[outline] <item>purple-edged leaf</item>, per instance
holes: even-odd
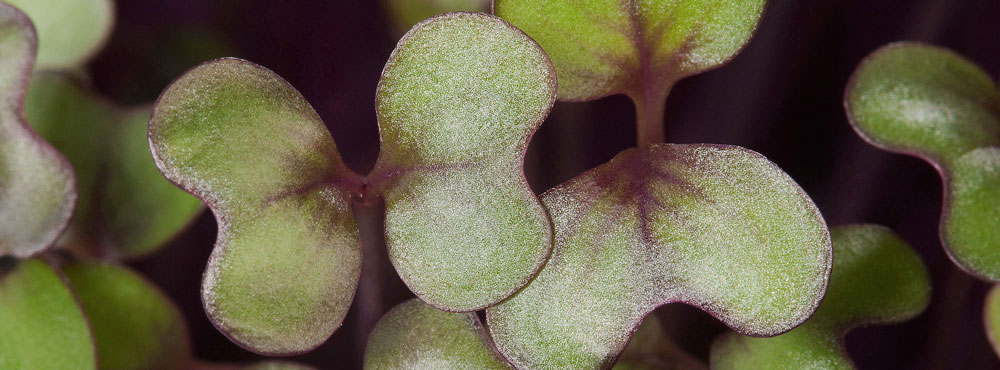
[[[368,370],[431,369],[511,369],[510,365],[494,350],[476,313],[451,313],[439,310],[417,299],[412,299],[395,307],[383,316],[371,333],[365,352],[364,368]]]
[[[94,341],[85,315],[69,287],[51,266],[39,259],[15,260],[5,258],[0,260],[0,334],[0,369],[24,369],[83,370],[96,368]],[[8,7],[0,2],[0,9]]]
[[[149,128],[150,148],[157,165],[167,178],[206,202],[216,216],[220,232],[203,281],[202,296],[206,310],[214,324],[236,342],[256,352],[273,355],[306,352],[323,342],[341,323],[353,297],[361,268],[358,233],[344,184],[361,182],[341,161],[333,140],[316,113],[296,90],[272,72],[250,62],[234,59],[223,59],[206,63],[181,76],[164,91],[154,109]]]
[[[851,225],[832,229],[835,263],[826,297],[817,312],[805,323],[789,332],[772,338],[753,338],[731,333],[720,337],[713,345],[711,353],[711,368],[720,370],[737,369],[854,369],[854,364],[848,356],[843,342],[846,331],[862,325],[895,323],[907,320],[922,312],[929,303],[931,286],[928,272],[920,258],[908,244],[885,227],[870,225]]]
[[[828,230],[815,205],[790,177],[761,155],[739,147],[712,145],[660,145],[624,151],[611,161],[543,194],[543,201],[553,219],[555,245],[551,259],[535,279],[515,296],[486,311],[488,324],[500,351],[519,368],[607,368],[613,363],[642,319],[657,307],[669,302],[684,302],[702,308],[742,333],[761,336],[781,334],[806,320],[816,308],[825,291],[831,265],[831,249]]]
[[[23,118],[24,95],[35,52],[36,39],[31,25],[26,16],[11,6],[0,2],[0,256],[10,255],[26,257],[46,248],[54,242],[64,228],[73,211],[76,195],[73,173],[70,166],[62,156],[31,129]]]
[[[102,47],[110,34],[114,20],[115,12],[112,0],[3,0],[21,9],[29,16],[38,31],[39,47],[37,65],[38,69],[77,69]]]
[[[95,337],[101,370],[167,370],[184,368],[191,359],[186,325],[179,311],[170,300],[153,285],[135,273],[123,267],[105,263],[77,262],[65,266],[63,270],[89,319]]]
[[[386,64],[376,97],[382,149],[375,171],[368,177],[377,191],[383,179],[392,179],[383,192],[386,204],[386,233],[389,255],[400,276],[420,298],[437,307],[453,311],[470,311],[493,305],[521,288],[543,265],[551,248],[551,229],[547,215],[524,178],[522,165],[528,141],[554,103],[556,77],[544,52],[531,39],[499,18],[479,13],[449,13],[421,23],[404,36]]]
[[[945,188],[945,204],[941,224],[941,237],[949,255],[960,267],[980,277],[996,281],[1000,280],[1000,92],[995,81],[984,71],[968,60],[948,50],[915,43],[895,43],[875,51],[858,66],[845,93],[845,105],[851,124],[864,139],[883,149],[918,156],[928,161],[941,173]]]
[[[661,322],[654,314],[650,314],[642,322],[633,335],[628,345],[622,353],[612,370],[703,370],[708,369],[706,365],[677,347],[663,329]]]
[[[79,196],[77,208],[69,228],[60,244],[80,252],[103,256],[137,257],[153,252],[190,222],[202,209],[200,201],[169,183],[157,170],[149,153],[146,131],[151,107],[125,109],[112,105],[96,94],[83,88],[66,74],[36,73],[32,77],[26,100],[26,115],[36,131],[68,157],[77,175]]]
[[[426,19],[436,15],[451,12],[461,11],[478,12],[486,12],[490,9],[491,0],[382,0],[381,4],[395,27],[402,34],[418,23]]]

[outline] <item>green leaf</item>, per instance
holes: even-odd
[[[708,369],[706,365],[677,347],[664,331],[661,323],[655,314],[650,314],[642,322],[634,333],[628,345],[622,353],[612,370],[701,370]]]
[[[489,10],[491,2],[490,0],[382,0],[381,4],[400,35],[421,21],[439,14],[450,12],[464,11],[477,12],[485,12]]]
[[[451,313],[439,310],[417,299],[412,299],[397,306],[384,315],[372,331],[365,352],[364,366],[365,370],[426,369],[509,369],[510,365],[493,349],[476,313]]]
[[[72,69],[80,67],[103,46],[109,35],[114,21],[114,3],[110,0],[3,0],[21,9],[29,16],[38,32],[39,38],[39,47],[37,65],[38,69]]]
[[[139,257],[155,251],[182,229],[202,210],[201,202],[166,181],[156,168],[149,153],[146,132],[150,107],[127,109],[117,107],[82,87],[65,74],[38,73],[33,75],[26,99],[26,114],[33,127],[56,148],[67,155],[77,175],[79,194],[78,205],[69,229],[61,244],[99,256]]]
[[[186,366],[191,357],[186,325],[179,311],[169,299],[154,286],[135,273],[123,267],[105,263],[87,262],[79,262],[68,265],[63,269],[90,320],[96,341],[101,370],[178,369]]]
[[[756,28],[765,5],[765,0],[744,0],[732,1],[710,0],[680,1],[654,0],[630,1],[618,0],[578,1],[566,0],[495,0],[494,13],[523,30],[540,43],[552,60],[559,77],[559,99],[575,101],[593,99],[623,92],[635,99],[651,95],[664,96],[674,82],[682,78],[717,67],[730,59],[745,45]]]
[[[500,351],[519,368],[609,368],[642,319],[657,307],[670,302],[684,302],[703,309],[742,333],[760,336],[781,334],[806,320],[815,310],[824,293],[831,266],[831,248],[827,228],[814,204],[789,176],[759,154],[734,146],[661,144],[642,149],[629,149],[610,161],[543,194],[543,202],[551,215],[556,235],[553,256],[539,275],[519,294],[486,311],[488,325]]]
[[[554,72],[544,52],[526,35],[498,18],[480,13],[449,13],[421,23],[404,36],[386,64],[376,95],[382,150],[374,172],[368,177],[377,193],[383,189],[386,206],[386,236],[390,258],[403,280],[424,302],[451,311],[472,311],[498,303],[525,285],[545,262],[551,248],[551,229],[547,215],[523,175],[523,163],[528,141],[553,105],[556,85]]]
[[[59,370],[96,369],[96,361],[93,340],[87,319],[69,287],[51,266],[39,259],[16,260],[1,259],[0,266],[0,323],[0,369],[44,369]],[[7,9],[6,5],[0,4],[0,9]]]
[[[1000,145],[1000,92],[991,77],[973,63],[948,50],[914,43],[896,43],[881,48],[866,58],[855,71],[845,94],[845,104],[851,124],[864,139],[883,149],[913,155],[927,160],[940,172],[945,186],[945,205],[941,223],[942,241],[950,257],[963,269],[982,278],[1000,282],[1000,173],[998,169]]]
[[[1000,327],[1000,293],[1000,285],[994,285],[987,295],[983,310],[984,321],[987,337],[992,347],[997,354],[1000,355]]]
[[[206,310],[214,324],[238,344],[265,355],[304,353],[326,340],[340,325],[353,297],[360,271],[360,247],[347,184],[359,187],[361,180],[343,165],[333,141],[317,114],[293,87],[269,70],[241,59],[222,59],[203,64],[180,77],[164,91],[154,109],[149,129],[150,148],[157,166],[167,178],[206,202],[219,223],[219,236],[207,267],[202,292]]]
[[[28,125],[23,118],[24,94],[27,79],[34,57],[36,41],[34,32],[28,19],[16,9],[0,2],[0,256],[10,255],[27,257],[50,246],[60,234],[71,216],[76,199],[75,182],[72,169],[63,156],[40,138]]]
[[[886,228],[872,225],[852,225],[836,228],[831,231],[834,246],[835,264],[826,297],[817,312],[804,324],[785,334],[771,338],[753,338],[730,333],[719,338],[713,345],[711,353],[712,369],[731,369],[854,369],[853,363],[846,353],[843,341],[846,332],[855,327],[872,324],[888,324],[908,320],[923,311],[930,301],[930,284],[929,275],[921,260],[908,244]]]

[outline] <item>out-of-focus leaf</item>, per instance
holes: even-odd
[[[476,12],[484,12],[489,11],[491,0],[382,0],[381,3],[387,14],[391,22],[399,34],[402,34],[421,21],[436,15],[451,12],[463,11]]]
[[[945,186],[944,207],[941,223],[941,239],[950,257],[963,269],[982,278],[1000,282],[1000,92],[991,77],[973,63],[950,51],[935,47],[913,43],[896,43],[884,47],[869,55],[856,69],[845,94],[845,106],[852,125],[865,140],[883,149],[917,156],[930,162],[941,174]]]
[[[111,0],[3,0],[21,9],[29,16],[38,31],[39,47],[37,66],[40,69],[71,69],[79,67],[101,48],[109,35],[114,21],[114,5]]]
[[[0,329],[0,369],[42,369],[61,370],[96,369],[94,341],[87,320],[71,290],[52,267],[38,259],[16,261],[0,258]],[[7,7],[0,3],[0,9]]]
[[[223,59],[205,63],[182,76],[164,91],[154,109],[149,128],[149,143],[156,165],[169,180],[205,201],[215,215],[219,225],[219,235],[204,278],[202,294],[207,313],[215,325],[237,343],[250,350],[269,355],[302,353],[319,345],[339,327],[352,300],[360,272],[360,251],[357,228],[352,214],[349,189],[358,188],[361,180],[342,163],[333,140],[317,114],[294,88],[271,71],[244,60]]]
[[[664,331],[661,322],[654,314],[650,314],[642,322],[633,335],[628,345],[622,353],[612,370],[703,370],[708,369],[706,365],[678,348],[668,337]]]
[[[177,308],[154,286],[136,274],[122,267],[104,263],[78,262],[64,267],[63,270],[89,319],[96,341],[101,369],[110,370],[181,369],[191,360],[186,324]]]
[[[26,114],[33,127],[56,148],[67,155],[77,175],[79,194],[78,205],[69,229],[61,243],[74,249],[102,256],[137,257],[153,252],[190,222],[201,211],[201,202],[166,181],[156,168],[149,153],[146,131],[150,108],[121,109],[86,90],[65,74],[49,73],[33,74],[26,101]]]
[[[739,147],[711,145],[661,145],[625,151],[612,160],[545,193],[542,199],[553,220],[556,241],[552,257],[532,283],[510,299],[486,311],[488,325],[500,351],[519,368],[609,368],[643,318],[661,304],[682,301],[704,309],[741,333],[753,335],[777,335],[805,321],[815,310],[824,294],[831,265],[831,248],[827,226],[813,203],[790,177],[761,155]]]
[[[315,368],[311,366],[285,361],[270,360],[272,361],[265,361],[244,367],[244,370],[315,370]]]
[[[10,255],[26,257],[46,248],[53,243],[65,227],[72,212],[77,197],[72,169],[63,156],[32,131],[23,117],[24,95],[35,52],[36,39],[30,23],[24,15],[11,6],[0,2],[0,256]]]
[[[861,325],[894,323],[907,320],[919,314],[929,303],[931,290],[928,272],[919,257],[908,244],[886,228],[872,225],[853,225],[832,229],[835,263],[826,297],[814,316],[801,326],[785,334],[771,338],[753,338],[732,333],[724,335],[713,344],[711,355],[712,369],[753,369],[757,370],[776,369],[854,369],[853,363],[846,353],[842,339],[848,330]]]
[[[364,366],[365,370],[436,369],[511,369],[510,365],[495,351],[475,313],[451,313],[439,310],[417,299],[413,299],[399,305],[384,315],[371,333],[365,352]]]
[[[987,337],[995,352],[1000,356],[1000,293],[1000,285],[995,285],[987,295],[983,311],[984,321]]]
[[[551,248],[552,235],[548,217],[524,178],[523,163],[528,140],[546,116],[554,101],[556,84],[554,71],[543,51],[528,36],[498,18],[480,13],[450,13],[423,22],[404,36],[386,64],[376,95],[382,150],[374,172],[368,176],[374,187],[391,178],[384,191],[386,206],[386,237],[390,258],[405,283],[425,302],[448,311],[471,311],[495,304],[517,291],[543,266]]]

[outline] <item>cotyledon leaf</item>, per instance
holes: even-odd
[[[186,325],[179,311],[169,299],[154,286],[135,273],[123,267],[107,263],[89,262],[74,262],[62,268],[89,319],[94,333],[101,369],[110,370],[179,369],[185,367],[191,359]]]
[[[27,257],[50,246],[64,229],[72,213],[76,199],[75,181],[71,167],[64,157],[36,134],[23,119],[24,96],[35,53],[36,38],[30,22],[25,15],[10,5],[0,2],[0,256],[12,255],[20,257]]]
[[[368,370],[437,369],[511,369],[510,365],[495,351],[476,313],[452,313],[439,310],[417,299],[411,299],[395,307],[382,317],[371,333],[365,352],[364,369]]]
[[[60,243],[72,249],[104,257],[137,257],[153,252],[190,222],[202,209],[200,201],[166,181],[156,168],[149,153],[146,131],[151,107],[120,108],[85,88],[65,74],[49,72],[33,74],[26,98],[26,114],[32,126],[56,148],[67,155],[77,175],[79,195],[78,205],[69,229]]]
[[[659,305],[681,301],[704,309],[736,330],[749,335],[766,336],[782,333],[805,321],[817,307],[825,291],[832,261],[828,229],[814,204],[795,182],[766,158],[748,150],[734,146],[661,144],[622,152],[616,158],[545,193],[542,199],[551,216],[556,236],[552,257],[535,279],[514,297],[486,310],[488,326],[500,352],[519,368],[609,368],[642,319]]]
[[[524,286],[545,262],[552,246],[551,228],[547,215],[523,175],[523,163],[528,141],[553,105],[556,86],[554,71],[543,51],[529,37],[501,19],[481,13],[450,13],[422,22],[403,37],[387,63],[377,90],[376,101],[382,146],[379,159],[369,181],[376,185],[384,178],[393,178],[383,193],[386,204],[386,238],[390,258],[405,283],[425,302],[448,311],[474,311],[497,303]]]
[[[1000,293],[1000,285],[995,285],[987,294],[983,310],[984,325],[989,342],[997,355],[1000,355]]]
[[[419,22],[436,15],[451,12],[461,11],[480,12],[488,11],[492,0],[382,0],[381,3],[383,8],[394,25],[398,29],[400,34],[408,30]]]
[[[202,300],[213,323],[237,343],[250,350],[269,355],[302,353],[325,341],[341,323],[353,297],[360,273],[360,251],[358,233],[350,206],[350,193],[344,184],[361,182],[341,161],[334,142],[317,114],[294,88],[271,71],[247,61],[223,58],[196,67],[172,83],[162,94],[154,108],[149,128],[149,143],[156,164],[168,179],[205,201],[216,217],[220,232],[203,280]]]
[[[753,338],[731,333],[722,336],[713,344],[711,352],[711,365],[713,369],[725,370],[732,369],[851,369],[856,368],[843,347],[844,336],[848,330],[862,325],[895,323],[907,320],[922,312],[929,303],[931,286],[928,272],[920,258],[907,243],[886,228],[873,225],[850,225],[832,229],[835,263],[826,297],[817,312],[805,323],[789,332],[772,338]]]
[[[59,370],[96,369],[96,362],[94,343],[87,319],[73,293],[56,271],[48,263],[36,258],[17,261],[7,258],[0,260],[0,333],[0,369],[46,369]]]
[[[37,65],[38,69],[73,69],[79,67],[101,48],[109,35],[114,21],[114,5],[112,0],[3,0],[19,8],[29,16],[37,29],[39,37],[39,49]]]
[[[982,278],[1000,282],[1000,92],[995,81],[984,71],[968,60],[948,50],[915,43],[894,43],[879,49],[866,58],[855,71],[845,93],[845,105],[851,125],[866,141],[886,150],[917,156],[931,163],[941,174],[944,185],[944,204],[941,225],[941,239],[949,256],[963,269]]]

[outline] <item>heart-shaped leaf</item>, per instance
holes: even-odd
[[[872,225],[852,225],[831,229],[834,248],[835,263],[826,297],[818,310],[807,322],[787,333],[773,338],[753,338],[731,333],[721,337],[712,345],[711,364],[713,369],[850,369],[855,368],[845,349],[843,339],[848,330],[862,325],[895,323],[907,320],[919,314],[929,304],[931,287],[928,273],[919,257],[908,244],[886,228]]]
[[[294,88],[274,73],[252,63],[235,59],[222,59],[203,64],[177,79],[164,91],[154,109],[149,128],[149,143],[155,162],[167,178],[206,202],[216,216],[220,233],[205,274],[202,295],[206,310],[215,325],[241,346],[263,354],[290,354],[308,351],[323,342],[340,325],[353,297],[360,273],[360,248],[348,188],[360,188],[361,180],[342,163],[334,142],[317,114]]]
[[[715,145],[660,145],[624,151],[611,161],[545,193],[542,200],[554,220],[555,245],[551,259],[535,279],[515,296],[486,311],[488,325],[500,351],[519,368],[606,368],[611,366],[642,319],[657,307],[669,302],[684,302],[702,308],[740,332],[752,335],[774,335],[793,328],[811,315],[824,294],[831,265],[831,248],[827,228],[815,205],[790,177],[761,155],[739,147]]]
[[[364,368],[368,370],[429,369],[511,369],[508,363],[495,351],[475,313],[451,313],[439,310],[417,299],[412,299],[395,307],[383,316],[371,333],[365,352]]]
[[[523,30],[540,43],[552,60],[559,77],[559,100],[582,101],[620,93],[628,95],[637,107],[639,143],[663,142],[662,120],[664,100],[675,82],[682,78],[714,68],[728,61],[745,45],[756,28],[764,8],[766,0],[740,0],[734,1],[712,0],[676,1],[660,0],[607,0],[585,1],[563,0],[494,0],[494,13]]]
[[[845,93],[845,106],[852,126],[867,141],[883,149],[917,156],[930,162],[941,174],[944,184],[944,210],[941,223],[941,239],[950,257],[965,270],[986,279],[1000,281],[1000,91],[990,76],[971,62],[947,50],[914,43],[898,43],[883,47],[866,58],[855,71]]]
[[[71,69],[79,67],[101,48],[109,36],[114,20],[114,5],[112,0],[3,0],[21,9],[29,16],[38,32],[39,46],[37,65],[38,69]]]
[[[46,369],[59,370],[96,369],[96,362],[93,338],[86,318],[71,290],[53,268],[39,259],[31,259],[16,261],[9,259],[0,259],[0,334],[0,369]],[[0,9],[5,9],[6,5],[0,4]]]
[[[23,119],[24,95],[35,52],[36,38],[30,22],[21,12],[9,5],[0,2],[0,256],[11,255],[22,257],[29,256],[50,246],[61,233],[73,211],[76,195],[73,173],[65,158],[37,135]]]
[[[489,10],[491,2],[490,0],[381,0],[382,5],[393,24],[400,34],[408,30],[419,22],[436,15],[451,12],[463,11],[478,12],[484,12]]]
[[[65,74],[37,73],[32,77],[26,100],[26,115],[35,130],[69,158],[77,175],[79,195],[78,205],[68,232],[61,242],[76,250],[102,256],[136,257],[151,253],[182,229],[202,210],[201,202],[167,182],[156,168],[149,153],[146,131],[151,107],[125,109],[112,105],[94,93],[87,91]]]
[[[382,179],[393,179],[384,192],[386,207],[386,239],[391,260],[405,283],[425,302],[448,311],[474,311],[497,303],[525,285],[544,264],[551,248],[551,229],[547,215],[523,175],[523,164],[527,143],[554,103],[556,84],[554,71],[543,51],[529,37],[497,17],[479,13],[449,13],[421,23],[404,36],[386,64],[376,95],[382,150],[374,172],[368,177],[376,188]]]
[[[655,314],[650,314],[642,322],[633,335],[628,345],[620,356],[612,370],[701,370],[708,369],[706,365],[680,349],[669,338],[664,331],[661,323]]]
[[[90,321],[96,342],[101,368],[106,370],[177,369],[184,368],[191,359],[186,324],[177,308],[154,286],[135,273],[123,267],[104,263],[76,262],[62,268]]]

